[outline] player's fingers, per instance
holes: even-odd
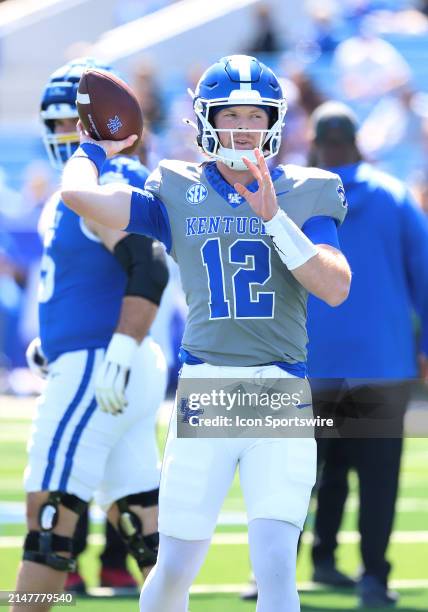
[[[107,413],[109,412],[108,407],[104,400],[104,393],[99,390],[97,390],[95,394],[96,399],[98,407],[104,412]]]
[[[267,171],[268,173],[269,171],[268,167],[266,161],[266,160],[262,152],[257,148],[255,148],[254,151],[258,166],[259,167],[262,174]]]
[[[88,133],[85,129],[80,119],[79,119],[76,125],[76,128],[80,138],[81,142],[93,141],[96,142],[94,140]]]
[[[103,381],[105,373],[106,365],[103,363],[100,367],[97,373],[95,381],[95,397],[98,407],[104,412],[108,412],[104,403],[103,386]]]
[[[115,365],[110,362],[102,364],[97,378],[96,389],[96,397],[99,407],[105,412],[115,414],[116,410],[115,403],[111,396],[111,391],[114,385],[115,373]]]
[[[108,413],[112,413],[112,408],[113,408],[109,399],[109,389],[104,386],[97,388],[95,395],[97,403],[99,407],[103,412]]]
[[[125,388],[126,370],[120,367],[117,373],[114,385],[112,389],[112,400],[114,403],[116,411],[122,410],[125,405],[125,394],[124,392]]]
[[[116,403],[113,398],[111,393],[111,389],[107,389],[103,396],[103,402],[107,412],[114,415],[117,413],[118,408]]]
[[[235,183],[234,186],[235,190],[245,199],[248,201],[250,195],[251,196],[252,195],[250,191],[243,185],[239,183]]]
[[[242,157],[242,159],[247,167],[251,172],[260,185],[260,184],[262,180],[262,176],[260,171],[256,164],[255,164],[250,160],[246,157]]]
[[[261,175],[263,178],[264,182],[268,182],[271,183],[271,178],[269,170],[264,156],[259,149],[254,149],[255,154],[260,171]]]
[[[116,141],[120,151],[121,150],[127,148],[131,146],[135,143],[138,138],[138,136],[134,134],[121,141]]]

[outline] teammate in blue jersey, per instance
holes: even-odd
[[[278,79],[269,68],[254,58],[240,55],[223,58],[203,73],[193,97],[198,143],[210,160],[202,165],[164,159],[148,179],[143,193],[119,184],[106,189],[96,183],[105,160],[133,142],[135,135],[121,142],[104,141],[97,144],[81,131],[81,147],[66,165],[63,173],[62,196],[66,205],[79,214],[114,228],[123,228],[161,239],[178,264],[189,308],[181,353],[183,379],[287,379],[305,376],[306,347],[306,299],[309,291],[334,306],[346,299],[350,284],[350,269],[338,246],[336,227],[346,216],[346,198],[338,176],[316,169],[280,165],[270,171],[265,161],[277,155],[287,106]],[[158,560],[142,591],[139,605],[144,612],[183,612],[187,609],[188,591],[205,557],[222,503],[238,466],[248,514],[250,553],[259,590],[258,612],[296,612],[300,606],[295,581],[295,563],[298,537],[304,523],[316,469],[316,447],[314,438],[263,439],[234,438],[190,439],[178,438],[173,420],[167,443],[161,477],[159,513],[160,548]]]
[[[40,338],[34,341],[28,351],[28,360],[48,378],[34,420],[28,449],[29,459],[25,474],[28,532],[24,546],[24,555],[17,581],[17,589],[28,592],[57,592],[62,590],[67,572],[73,571],[72,538],[76,523],[96,491],[97,502],[107,510],[109,519],[118,530],[145,576],[156,560],[158,544],[157,521],[159,474],[155,427],[156,412],[163,398],[166,385],[166,365],[162,352],[148,334],[169,276],[162,247],[151,239],[106,228],[71,211],[56,193],[46,205],[41,218],[44,245],[39,293]],[[43,95],[41,115],[47,131],[45,140],[51,159],[60,167],[78,146],[76,96],[79,79],[84,69],[95,63],[83,60],[70,63],[53,74]],[[118,156],[106,164],[99,183],[105,183],[112,179],[139,189],[143,188],[147,173],[136,158]]]

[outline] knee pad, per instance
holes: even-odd
[[[76,496],[66,493],[57,491],[49,493],[48,499],[41,507],[39,513],[39,525],[40,531],[31,531],[27,534],[24,545],[24,550],[23,559],[48,566],[59,571],[63,571],[68,572],[75,571],[76,563],[73,557],[68,558],[58,554],[59,551],[64,551],[72,554],[73,544],[73,540],[71,537],[61,536],[52,532],[58,521],[58,507],[60,504],[79,515],[84,511],[88,504]]]
[[[157,505],[158,499],[159,489],[155,489],[151,491],[127,496],[115,501],[119,510],[118,530],[128,547],[129,551],[136,560],[140,569],[154,565],[156,563],[159,544],[159,536],[158,532],[146,535],[143,535],[143,526],[141,518],[128,507],[131,505],[139,505],[142,507],[149,507]]]

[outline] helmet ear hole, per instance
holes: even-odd
[[[275,124],[278,120],[278,112],[277,110],[272,108],[270,114],[268,126],[269,129],[271,129]]]
[[[55,129],[55,120],[51,119],[47,119],[46,121],[45,119],[45,123],[47,127],[50,132],[54,133]]]
[[[204,150],[206,150],[210,152],[214,152],[216,144],[216,143],[215,139],[211,136],[206,134],[204,134],[201,139],[201,146],[202,146]]]

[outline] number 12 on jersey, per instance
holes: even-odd
[[[263,285],[271,278],[271,251],[268,245],[261,240],[254,240],[238,239],[229,247],[228,258],[228,263],[237,264],[237,269],[232,276],[232,281],[235,319],[273,318],[274,312],[275,295],[273,291],[257,291],[257,296],[253,298],[252,289],[253,285]],[[230,318],[230,301],[226,296],[224,268],[221,251],[219,238],[213,238],[206,241],[201,249],[202,259],[207,272],[210,297],[210,319],[217,319]]]

